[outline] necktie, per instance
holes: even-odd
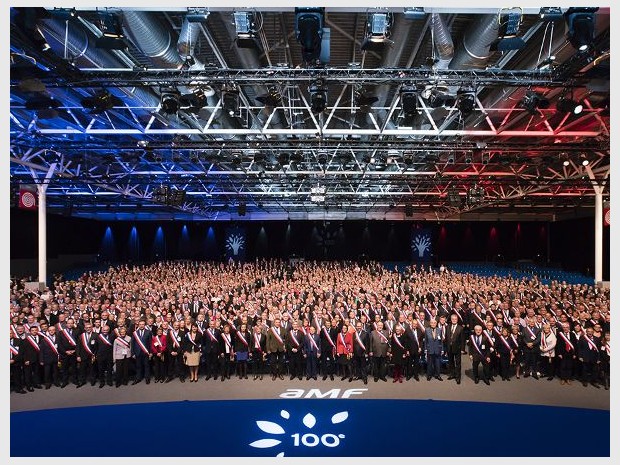
[[[568,342],[566,342],[566,351],[569,352],[570,350],[570,344],[569,346]],[[567,335],[566,336],[567,341],[571,339],[568,338],[571,336]]]
[[[477,345],[480,345],[481,341],[481,340],[480,336],[477,336]]]
[[[454,335],[455,330],[456,326],[457,325],[452,325],[452,329],[451,334]]]
[[[432,331],[432,338],[435,339],[436,337],[436,331],[434,328]]]
[[[140,338],[142,338],[144,334],[144,331],[142,330],[140,330],[139,334]]]

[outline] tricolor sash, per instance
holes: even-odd
[[[586,334],[583,334],[583,336],[586,340],[591,349],[596,350],[594,351],[599,352],[598,348],[596,346],[592,340],[588,338]]]
[[[388,343],[389,343],[388,339],[379,331],[377,329],[377,332],[383,341],[383,342],[387,344]]]
[[[337,347],[331,338],[325,326],[323,326],[322,329],[329,343],[332,347],[334,349]]]
[[[314,339],[310,333],[308,336],[308,340],[309,339],[311,344],[317,352],[317,353],[321,351],[320,350],[318,346],[314,340]]]
[[[28,335],[26,338],[28,341],[38,353],[40,351],[40,347],[39,346],[34,340],[32,337],[33,336]]]
[[[494,342],[491,336],[489,335],[488,330],[484,330],[483,332],[487,339],[491,345],[493,348],[494,346]]]
[[[485,325],[485,322],[478,313],[474,311],[472,314],[478,319],[483,326]]]
[[[517,337],[513,334],[510,335],[510,336],[515,346],[515,348],[517,348],[519,347]]]
[[[296,348],[299,348],[299,343],[294,334],[294,331],[292,331],[291,330],[290,335],[294,343]]]
[[[192,338],[191,333],[192,332],[188,332],[187,334],[186,332],[187,339],[191,342],[194,347],[198,347],[198,344],[194,341],[196,340]]]
[[[221,336],[227,347],[230,353],[231,351],[232,353],[232,344],[230,340],[229,342],[230,334],[222,333]]]
[[[610,344],[606,342],[602,348],[607,354],[609,357],[610,355]]]
[[[484,357],[484,356],[481,351],[481,350],[475,340],[475,336],[473,335],[470,336],[471,341],[475,348],[478,352],[480,355]]]
[[[248,343],[244,337],[243,336],[241,332],[237,330],[236,333],[239,338],[246,347],[249,347]]]
[[[358,332],[356,331],[355,330],[356,339],[358,343],[364,352],[365,350],[366,352],[366,348],[361,339]]]
[[[82,345],[87,352],[92,356],[94,356],[94,354],[90,348],[89,349],[88,344],[86,341],[86,333],[82,333],[81,337],[81,341]]]
[[[206,331],[213,343],[214,342],[218,342],[211,329],[210,327],[207,331]]]
[[[254,342],[254,349],[260,351],[258,352],[262,352],[262,349],[260,345],[260,339],[261,333],[258,333],[258,335],[255,333],[251,333],[253,334]]]
[[[119,338],[115,339],[126,348],[130,348],[130,346],[129,342],[126,341],[123,337],[119,337]]]
[[[45,341],[49,346],[55,353],[57,355],[59,355],[59,353],[54,342],[46,335],[45,334],[41,334]]]
[[[105,344],[109,346],[112,346],[112,343],[108,341],[104,336],[103,338],[103,334],[100,333],[98,336],[98,339],[102,341]]]
[[[512,350],[512,348],[509,343],[503,336],[504,335],[500,335],[500,339],[507,349],[510,351]]]
[[[349,350],[346,344],[343,333],[339,333],[339,337],[344,347],[345,352],[348,353],[349,353]]]
[[[76,346],[77,344],[77,343],[73,337],[68,332],[67,328],[62,329],[62,331],[63,334],[67,340],[72,346]]]
[[[19,348],[14,346],[11,343],[10,346],[10,352],[15,356],[19,354]]]
[[[171,337],[174,347],[179,348],[180,348],[180,337],[178,337],[178,332],[173,330],[170,332],[171,336]]]
[[[16,339],[18,337],[16,329],[16,326],[12,324],[10,325],[11,331],[13,334]]]
[[[525,326],[526,330],[530,333],[531,338],[534,339],[536,338],[536,334],[531,330],[529,326]]]
[[[401,343],[398,336],[394,333],[393,336],[393,338],[397,345],[404,350],[405,349],[403,345]]]
[[[141,349],[146,355],[150,355],[149,351],[141,340],[139,336],[137,331],[136,330],[133,334],[134,339]]]
[[[561,332],[559,332],[559,334],[567,345],[571,348],[571,350],[575,351],[575,350],[574,346],[570,340],[570,338],[568,338]]]
[[[279,334],[275,331],[275,327],[271,327],[270,329],[272,333],[276,338],[278,340],[279,344],[284,344],[284,343],[282,339]]]

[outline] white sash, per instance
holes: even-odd
[[[569,339],[567,339],[565,335],[561,332],[558,334],[562,337],[566,344],[568,344],[573,351],[575,351],[574,345],[572,343]]]
[[[494,346],[494,342],[490,335],[488,334],[488,330],[486,330],[483,332],[486,337],[491,345],[493,348]]]
[[[229,351],[229,353],[232,352],[232,345],[228,338],[230,338],[230,334],[222,333],[221,336],[225,343]]]
[[[514,334],[510,334],[511,338],[512,339],[516,349],[517,348],[519,347],[517,338]]]
[[[180,348],[180,342],[178,336],[178,332],[174,330],[172,330],[170,334],[171,334],[171,337],[173,344],[176,348]]]
[[[77,344],[77,343],[73,337],[69,334],[67,328],[63,328],[62,331],[63,334],[68,341],[72,346],[76,346]]]
[[[529,326],[526,326],[526,329],[530,334],[533,339],[537,338],[536,337],[535,333],[531,330]]]
[[[339,335],[341,342],[344,347],[345,352],[348,353],[349,353],[349,351],[345,341],[343,333],[341,332]]]
[[[19,348],[14,346],[11,343],[10,345],[10,352],[14,355],[18,355],[19,353]]]
[[[149,355],[149,351],[148,350],[143,343],[138,335],[138,331],[135,331],[133,334],[135,340],[138,344],[143,352],[147,355]]]
[[[191,334],[191,332],[188,332],[187,334],[186,332],[186,336],[190,342],[191,342],[194,347],[198,347],[198,345],[195,341],[195,339],[192,339]]]
[[[474,312],[472,314],[478,319],[483,326],[485,325],[485,322],[478,313]]]
[[[104,338],[102,334],[100,333],[98,336],[99,339],[105,344],[109,346],[112,346],[112,343],[110,342],[105,338]]]
[[[87,352],[92,356],[94,356],[94,354],[90,348],[89,349],[88,344],[86,341],[86,333],[82,333],[81,338],[82,345]],[[92,338],[92,335],[91,336]]]
[[[44,339],[52,350],[54,351],[56,355],[59,355],[59,353],[56,347],[54,342],[46,335],[45,334],[41,334]]]
[[[282,339],[279,334],[275,331],[275,327],[272,327],[270,328],[272,333],[276,338],[278,340],[279,344],[284,344]]]
[[[213,334],[211,330],[211,328],[210,328],[206,331],[212,341],[213,342],[217,342],[217,340]]]
[[[513,350],[512,349],[510,345],[507,340],[502,336],[504,335],[500,335],[500,339],[509,351]]]
[[[252,333],[254,338],[254,348],[260,352],[262,352],[262,349],[260,345],[260,339],[261,333]]]
[[[356,338],[356,339],[358,342],[358,343],[364,352],[365,350],[366,352],[366,348],[361,339],[358,332],[357,331],[355,332]]]
[[[127,348],[131,347],[130,346],[129,342],[128,342],[122,337],[120,337],[116,339],[120,343]]]

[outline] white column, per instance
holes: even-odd
[[[37,185],[38,195],[38,283],[46,283],[46,261],[47,257],[46,246],[46,191],[47,185]]]
[[[603,272],[602,273],[603,263],[603,198],[602,189],[595,189],[595,281],[597,284],[602,282]]]

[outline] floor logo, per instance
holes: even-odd
[[[270,438],[260,439],[249,444],[253,448],[271,448],[279,445],[290,438],[294,447],[315,447],[320,444],[326,447],[334,448],[340,445],[341,440],[345,438],[345,434],[339,434],[329,433],[319,434],[318,428],[314,430],[316,432],[297,432],[296,428],[288,431],[278,423],[260,420],[255,422],[262,432],[274,435],[289,435],[283,437],[282,440]],[[308,430],[312,430],[316,426],[317,421],[314,415],[308,413],[302,418],[302,423]],[[334,425],[344,422],[348,417],[348,411],[342,411],[331,416],[331,424]],[[290,420],[291,416],[288,411],[282,410],[279,415],[285,420]],[[276,456],[284,456],[284,452],[280,452]]]

